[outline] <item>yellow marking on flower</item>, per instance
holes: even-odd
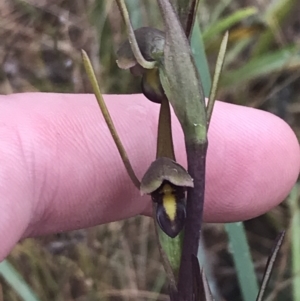
[[[163,194],[163,195],[162,199],[164,208],[167,215],[171,221],[174,221],[176,217],[176,210],[177,208],[176,197],[174,193],[174,189],[168,184],[164,184],[161,191]]]

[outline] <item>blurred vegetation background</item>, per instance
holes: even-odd
[[[159,261],[159,255],[155,244],[152,220],[143,216],[89,229],[54,235],[37,239],[28,239],[18,244],[8,258],[15,270],[2,265],[0,272],[0,301],[41,300],[70,301],[168,300],[164,271]],[[114,1],[92,0],[0,0],[0,94],[35,91],[79,93],[88,93],[92,91],[82,66],[80,49],[85,49],[90,57],[99,79],[99,83],[104,93],[141,93],[140,80],[117,68],[115,52],[124,38],[124,30],[120,16]],[[228,102],[267,110],[279,116],[289,123],[300,138],[300,2],[295,0],[200,0],[197,21],[200,25],[199,40],[206,52],[207,60],[196,62],[212,74],[221,38],[226,29],[230,29],[230,39],[218,98]],[[246,222],[245,225],[258,278],[261,279],[265,264],[277,233],[284,228],[288,231],[269,289],[267,300],[300,300],[300,248],[297,243],[300,232],[299,210],[298,206],[300,189],[297,185],[286,202],[262,216]],[[223,225],[206,225],[204,229],[206,262],[208,262],[209,280],[217,300],[242,300],[230,250]],[[155,1],[127,0],[134,27],[149,26],[162,28],[162,20]],[[15,277],[26,282],[35,293],[37,297],[26,294],[26,286],[10,285],[9,281],[16,283]]]

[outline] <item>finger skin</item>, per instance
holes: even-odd
[[[146,196],[141,197],[139,192],[131,183],[93,95],[82,95],[39,93],[27,93],[0,97],[0,238],[1,244],[0,259],[4,257],[20,238],[92,226],[134,216],[141,213],[150,214],[150,198]],[[205,204],[204,216],[207,222],[228,222],[248,219],[264,213],[279,203],[286,197],[296,180],[299,173],[300,163],[299,144],[294,134],[287,124],[280,119],[268,113],[254,109],[217,102],[214,111],[209,134]],[[157,123],[159,106],[146,100],[140,95],[106,95],[105,99],[117,129],[137,175],[140,179],[155,157]],[[186,165],[182,131],[177,121],[173,118],[174,141],[178,162]]]

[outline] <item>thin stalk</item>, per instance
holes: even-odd
[[[101,93],[93,68],[86,52],[82,49],[82,55],[84,66],[88,76],[93,88],[94,93],[106,123],[108,127],[119,152],[125,167],[134,185],[139,189],[140,185],[140,182],[135,174],[125,149],[123,146],[121,141],[116,130],[113,122],[108,110]]]
[[[224,62],[226,51],[228,40],[228,38],[229,34],[227,30],[222,40],[220,48],[217,59],[214,75],[211,89],[208,101],[207,110],[207,127],[209,127],[210,122],[212,114],[215,101],[215,99],[218,87],[219,81],[221,74]]]
[[[187,214],[185,227],[185,231],[180,269],[179,273],[178,288],[179,293],[183,300],[192,300],[193,285],[192,272],[192,262],[191,260],[192,256],[197,255],[199,243],[203,212],[205,184],[205,168],[206,162],[207,142],[199,144],[193,143],[186,141],[186,146],[188,165],[188,172],[194,180],[194,188],[189,188],[187,196]]]
[[[130,43],[131,49],[139,65],[146,69],[152,69],[155,67],[156,63],[152,61],[151,62],[146,60],[145,59],[142,54],[139,48],[130,19],[128,11],[125,4],[124,0],[116,0],[117,3],[123,17],[124,22],[126,26],[127,35]]]
[[[264,274],[260,288],[256,301],[262,301],[267,287],[268,283],[270,279],[273,268],[278,254],[283,241],[285,235],[285,231],[284,231],[282,232],[281,232],[276,240],[276,242],[272,252],[268,259],[264,273]],[[297,283],[298,287],[298,293],[299,291],[299,283]],[[296,297],[295,301],[299,300]],[[298,237],[297,235],[297,239],[298,241]]]

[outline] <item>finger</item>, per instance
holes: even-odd
[[[207,162],[208,171],[206,180],[207,186],[206,192],[205,217],[207,221],[226,222],[239,221],[249,219],[266,212],[284,200],[296,182],[300,169],[300,155],[299,144],[295,135],[289,126],[281,119],[267,112],[254,109],[218,102],[212,118],[212,123],[209,134],[209,146]]]
[[[8,244],[18,239],[20,233],[25,232],[24,236],[41,234],[85,227],[133,216],[146,211],[150,202],[148,197],[142,197],[131,183],[95,100],[93,95],[38,94],[23,94],[1,97],[0,118],[2,125],[0,148],[5,149],[3,141],[9,146],[10,152],[1,153],[3,177],[7,177],[5,184],[6,190],[0,186],[1,206],[12,215],[6,223],[0,222],[0,240],[4,229],[11,227],[14,234]],[[292,186],[299,172],[299,146],[293,133],[284,122],[270,114],[256,110],[220,103],[216,104],[209,136],[209,145],[207,169],[207,185],[205,211],[206,221],[229,221],[247,219],[262,213],[279,203],[285,197]],[[106,100],[119,133],[139,178],[143,175],[150,163],[154,160],[155,152],[158,106],[147,101],[140,95],[106,96]],[[174,137],[178,160],[184,163],[185,159],[183,137],[178,123],[174,121]],[[9,209],[16,204],[21,204],[19,212]],[[10,194],[11,200],[6,196],[17,186],[20,192]],[[0,217],[6,213],[2,210]],[[19,219],[17,224],[12,222]]]

